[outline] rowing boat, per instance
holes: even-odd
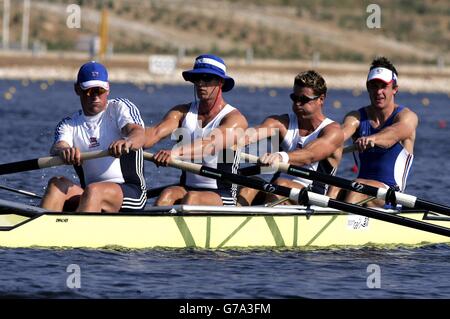
[[[170,159],[169,166],[210,178],[223,180],[243,186],[278,195],[297,203],[309,206],[241,207],[230,207],[179,205],[167,207],[151,207],[140,213],[56,213],[32,206],[0,199],[0,247],[74,247],[97,248],[107,247],[144,248],[165,247],[172,248],[195,247],[211,249],[215,248],[286,247],[322,247],[380,245],[413,245],[450,242],[450,207],[389,190],[376,188],[335,177],[326,177],[326,183],[383,199],[390,203],[400,202],[413,210],[403,211],[372,209],[334,199],[303,189],[290,188],[177,159]],[[59,157],[46,157],[0,165],[0,175],[54,166],[63,164]],[[302,171],[292,165],[280,169],[294,175],[301,174],[311,179],[323,179],[316,172]],[[109,155],[107,151],[82,153],[82,159],[91,159]],[[144,152],[144,159],[153,161],[153,154]],[[38,196],[21,190],[13,190],[22,194]]]
[[[0,199],[0,246],[9,247],[47,247],[92,248],[121,247],[134,249],[159,247],[176,248],[194,247],[212,249],[266,247],[264,248],[284,247],[317,248],[374,245],[415,245],[450,242],[450,237],[435,234],[333,209],[313,206],[239,207],[232,207],[177,205],[169,207],[151,207],[140,213],[74,213],[66,214],[50,212],[40,208]],[[426,220],[434,225],[447,226],[450,221],[448,217],[416,210],[401,212],[379,209],[385,212],[418,220]]]

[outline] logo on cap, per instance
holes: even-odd
[[[78,73],[77,79],[77,83],[80,85],[81,89],[85,90],[92,87],[101,87],[105,89],[105,90],[109,90],[108,73],[106,67],[100,63],[93,61],[83,64]]]

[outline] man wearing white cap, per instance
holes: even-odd
[[[234,173],[237,173],[239,162],[238,152],[234,153],[226,148],[235,144],[239,129],[242,133],[247,127],[247,122],[245,118],[239,111],[224,100],[222,93],[230,91],[234,85],[234,80],[226,74],[226,67],[224,62],[220,57],[209,54],[197,56],[193,69],[182,73],[184,79],[193,83],[195,88],[194,101],[189,103],[178,105],[167,112],[161,122],[154,126],[146,129],[146,139],[145,148],[148,148],[175,132],[183,140],[171,150],[160,150],[155,155],[155,163],[165,167],[173,156],[186,160],[195,160],[205,165]],[[235,205],[236,199],[237,185],[193,174],[189,172],[183,172],[180,181],[180,186],[173,186],[165,189],[160,195],[155,204],[159,206],[167,206],[180,203],[185,204],[210,205]]]
[[[415,134],[418,123],[418,116],[407,107],[395,103],[394,99],[398,89],[398,72],[389,60],[384,57],[374,59],[370,68],[366,84],[371,104],[349,113],[345,117],[343,125],[344,136],[345,140],[352,137],[359,154],[359,173],[356,181],[377,187],[393,188],[399,191],[404,191],[408,175],[413,159],[413,151],[415,139]],[[366,198],[366,195],[350,191],[345,197],[345,201],[354,203]],[[383,206],[384,202],[380,200],[369,202],[369,206]]]
[[[63,119],[57,126],[55,132],[55,140],[50,152],[54,156],[59,155],[65,163],[74,165],[80,180],[80,186],[66,177],[54,177],[49,181],[46,193],[41,203],[42,207],[53,211],[74,210],[81,212],[103,212],[134,211],[143,209],[146,202],[146,187],[143,172],[143,146],[145,139],[144,123],[136,106],[128,100],[120,98],[108,100],[109,91],[108,72],[102,64],[93,61],[85,64],[80,68],[74,88],[80,99],[82,109],[70,116]],[[81,162],[80,152],[108,149],[113,157],[105,157]]]

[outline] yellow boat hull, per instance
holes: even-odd
[[[230,212],[222,211],[212,208],[192,209],[192,207],[182,206],[175,215],[168,213],[156,215],[152,214],[133,215],[117,214],[61,214],[47,213],[30,218],[12,214],[3,213],[0,217],[0,247],[72,247],[99,248],[115,246],[135,249],[161,247],[175,248],[194,247],[215,249],[219,248],[284,247],[317,247],[379,245],[413,245],[450,242],[450,238],[370,218],[323,209],[310,215],[308,211],[284,212],[271,214],[269,209],[261,208],[252,211],[236,208]],[[424,213],[408,213],[400,216],[421,220]],[[448,226],[448,221],[431,221],[435,225]]]

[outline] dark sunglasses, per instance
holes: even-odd
[[[302,105],[314,100],[320,97],[321,96],[315,96],[311,97],[304,95],[298,96],[293,93],[291,93],[290,96],[291,100],[295,103],[301,103]]]
[[[83,90],[83,92],[84,94],[90,97],[96,95],[101,95],[107,92],[107,90],[101,87],[91,87],[93,88],[89,88],[85,90]]]
[[[203,73],[205,74],[196,74],[192,76],[192,81],[195,82],[204,81],[202,82],[208,83],[219,79],[219,77],[211,74]]]

